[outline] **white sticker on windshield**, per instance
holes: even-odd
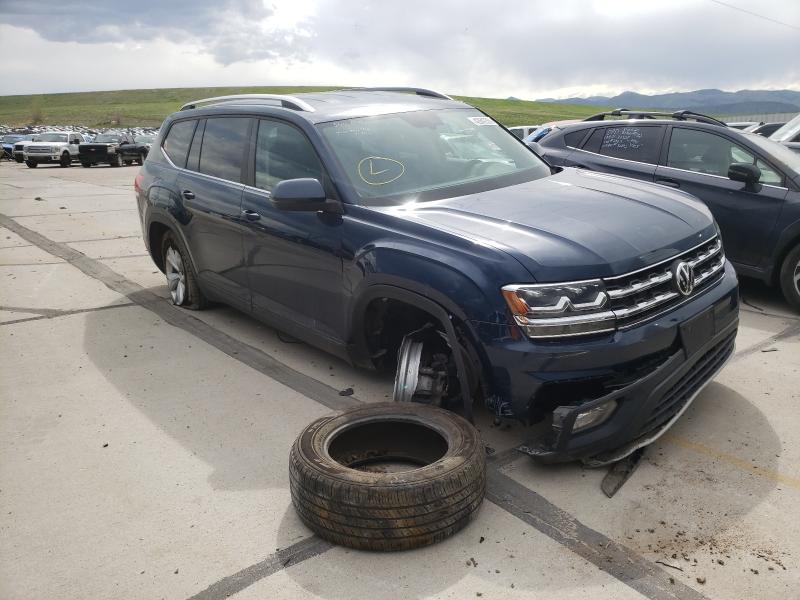
[[[473,117],[467,117],[471,122],[477,126],[484,126],[491,125],[494,123],[491,118],[483,116],[475,116]]]

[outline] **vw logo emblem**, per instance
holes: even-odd
[[[673,273],[678,291],[684,296],[689,296],[693,291],[695,283],[695,276],[693,268],[686,262],[678,262],[673,268]]]

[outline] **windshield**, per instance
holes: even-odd
[[[796,136],[800,133],[800,114],[798,116],[789,121],[769,136],[769,139],[779,142],[786,142],[793,141]]]
[[[137,143],[153,143],[155,139],[155,136],[149,135],[145,135],[141,136],[135,136],[133,140]]]
[[[24,138],[23,137],[22,135],[5,135],[7,136],[3,136],[2,141],[6,143],[12,143],[18,141],[19,141]]]
[[[773,140],[757,134],[748,134],[747,139],[752,143],[760,148],[768,157],[773,157],[787,167],[792,173],[793,177],[800,175],[800,153],[796,153],[786,146]]]
[[[118,134],[104,133],[100,133],[94,140],[94,142],[116,143],[120,143],[121,136]]]
[[[442,110],[420,111],[365,117],[319,124],[319,128],[332,149],[353,187],[362,199],[407,200],[411,195],[416,200],[436,199],[471,193],[478,189],[491,189],[540,178],[550,174],[550,168],[498,124],[475,109],[448,109]]]
[[[67,142],[67,134],[53,133],[46,133],[39,136],[38,141],[45,142]]]

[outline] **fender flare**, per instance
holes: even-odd
[[[178,222],[170,212],[166,210],[156,208],[150,204],[150,209],[146,221],[146,228],[144,232],[147,248],[151,257],[158,267],[158,264],[153,256],[154,250],[150,245],[150,232],[153,224],[158,224],[164,226],[174,234],[179,237],[184,247],[189,254],[193,265],[197,265],[189,245],[182,230]]]
[[[388,298],[404,302],[421,309],[435,317],[443,327],[447,336],[451,348],[456,349],[460,344],[452,319],[454,315],[466,324],[467,320],[460,309],[450,310],[430,297],[444,297],[434,289],[426,289],[424,294],[413,291],[404,286],[395,285],[387,282],[370,284],[357,298],[350,315],[352,338],[357,352],[361,356],[365,356],[366,340],[363,319],[353,318],[362,315],[368,304],[378,298]],[[466,366],[461,352],[454,351],[453,356],[456,363],[461,391],[464,414],[469,421],[473,423],[472,397],[466,397],[470,388],[467,376]],[[396,280],[400,282],[407,282],[401,278],[385,277],[381,279]],[[452,301],[447,298],[447,304],[453,305]]]

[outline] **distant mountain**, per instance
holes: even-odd
[[[628,108],[671,109],[687,109],[720,114],[771,113],[800,112],[800,92],[789,90],[741,90],[733,93],[715,89],[705,89],[696,91],[649,95],[628,91],[612,97],[596,96],[585,98],[553,99],[541,99],[542,102],[607,106]]]

